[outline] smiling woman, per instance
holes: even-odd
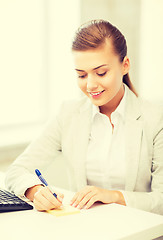
[[[34,141],[29,146],[22,155],[20,155],[12,165],[7,173],[6,182],[8,188],[17,194],[24,195],[33,202],[37,210],[42,211],[56,208],[62,203],[63,195],[58,192],[56,198],[42,186],[34,174],[35,167],[43,170],[60,156],[64,158],[67,171],[69,175],[69,188],[76,192],[71,201],[71,205],[78,208],[90,208],[95,202],[99,201],[106,204],[115,203],[129,206],[161,214],[163,214],[163,207],[162,203],[163,195],[163,163],[162,159],[163,153],[163,113],[160,107],[147,102],[138,97],[128,76],[130,65],[125,39],[121,33],[117,28],[107,21],[101,20],[91,21],[79,29],[76,34],[72,46],[72,50],[76,72],[77,72],[79,87],[85,95],[78,99],[64,102],[57,115],[46,127],[40,136]],[[97,35],[101,37],[99,42]]]

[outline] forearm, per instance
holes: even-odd
[[[150,192],[138,192],[122,191],[126,200],[126,205],[130,207],[137,208],[146,211],[152,212],[154,213],[163,215],[163,193],[159,192],[160,191]]]

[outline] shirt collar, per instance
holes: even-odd
[[[126,90],[125,84],[123,84],[124,88],[125,92],[124,90],[124,95],[119,104],[117,107],[113,113],[112,111],[111,118],[117,115],[119,115],[123,118],[121,119],[124,119],[125,110],[126,94],[127,91]],[[98,106],[93,105],[92,114],[92,122],[96,114],[101,114]]]

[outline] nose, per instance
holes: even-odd
[[[96,90],[98,87],[98,85],[94,78],[92,76],[88,76],[87,81],[87,91],[91,91],[89,92]]]

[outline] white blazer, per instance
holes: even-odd
[[[44,169],[50,162],[55,160],[60,154],[64,157],[69,174],[69,180],[70,190],[76,191],[79,190],[87,184],[85,165],[88,144],[91,127],[92,104],[86,96],[78,100],[65,102],[61,107],[60,111],[56,117],[45,129],[41,135],[33,142],[29,146],[22,155],[18,157],[9,169],[6,178],[6,185],[10,191],[14,191],[17,195],[23,195],[27,188],[40,183],[33,173],[35,168]],[[126,181],[124,193],[127,204],[129,206],[161,214],[163,214],[163,112],[161,107],[150,104],[138,98],[126,87],[127,94],[126,98],[125,119],[125,136],[126,147],[125,151],[126,157]]]

